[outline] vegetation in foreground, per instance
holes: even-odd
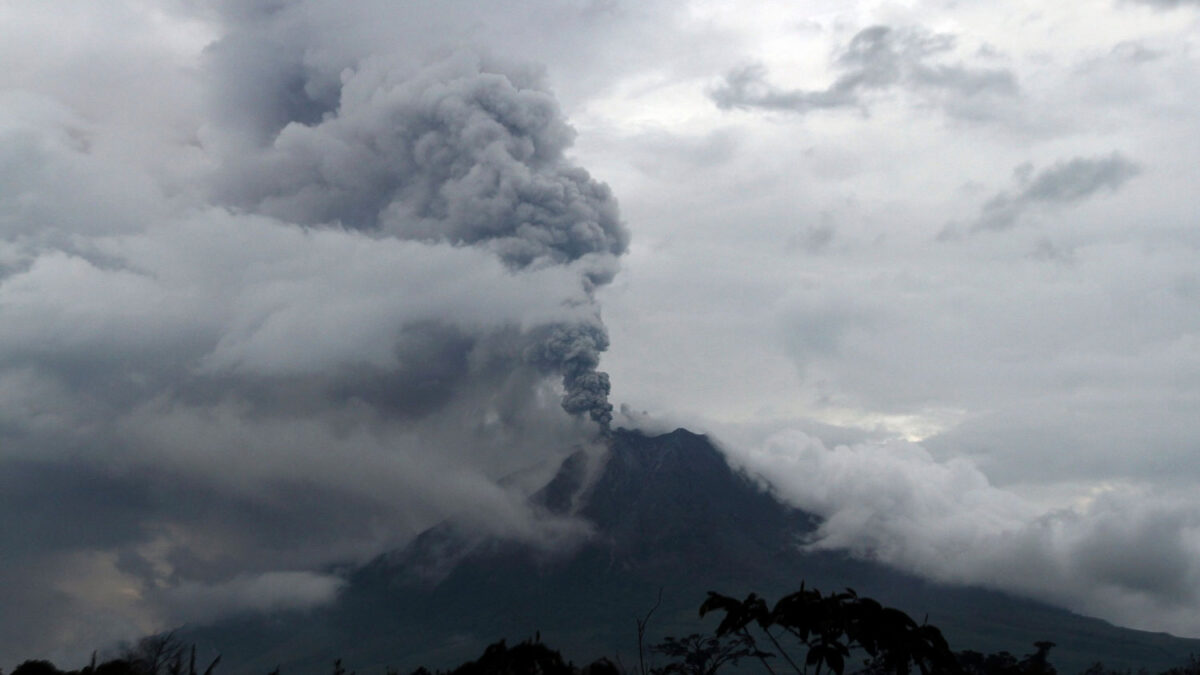
[[[1050,660],[1053,642],[1035,642],[1033,652],[1019,658],[1005,651],[986,655],[971,651],[952,651],[938,628],[927,623],[918,623],[905,612],[857,595],[853,590],[826,595],[803,587],[772,605],[754,593],[742,600],[711,592],[699,609],[699,615],[718,614],[722,620],[711,634],[696,633],[683,637],[669,637],[659,644],[644,646],[644,635],[655,608],[636,621],[638,664],[630,666],[604,658],[579,669],[537,638],[510,647],[502,640],[489,646],[479,658],[437,675],[711,675],[736,668],[740,673],[756,669],[766,675],[911,675],[1058,675]],[[215,675],[220,656],[198,671],[194,646],[189,648],[171,634],[148,637],[123,651],[118,657],[98,663],[94,654],[87,667],[65,672],[46,660],[29,660],[17,666],[10,675]],[[1158,675],[1200,675],[1200,661],[1193,656],[1188,663],[1163,671]],[[1132,671],[1109,670],[1098,662],[1080,675],[1134,675]],[[332,675],[356,675],[337,660],[331,666]],[[422,666],[409,675],[435,675]],[[281,675],[279,667],[267,675]],[[399,675],[399,671],[388,669],[388,675]],[[1150,675],[1149,671],[1139,670],[1136,675]]]

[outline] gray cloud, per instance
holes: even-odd
[[[722,109],[760,109],[804,113],[820,109],[847,108],[868,108],[870,93],[898,88],[910,89],[926,97],[950,96],[959,100],[992,95],[1011,96],[1017,93],[1016,79],[1009,70],[974,68],[961,64],[942,64],[929,62],[931,58],[951,51],[955,45],[954,35],[932,34],[917,29],[896,29],[885,26],[873,26],[855,35],[833,64],[841,73],[830,86],[822,90],[781,89],[767,82],[767,71],[760,65],[749,65],[729,72],[721,85],[710,92],[711,99]],[[947,103],[947,110],[953,112],[955,108]]]
[[[1002,230],[1012,227],[1028,209],[1046,205],[1069,204],[1083,200],[1101,191],[1114,192],[1141,171],[1139,166],[1115,151],[1107,157],[1078,157],[1059,162],[1034,174],[1032,164],[1023,164],[1013,171],[1018,190],[998,193],[984,204],[973,230]]]

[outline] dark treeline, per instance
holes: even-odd
[[[852,590],[828,594],[803,587],[772,605],[754,593],[741,600],[711,592],[700,608],[700,615],[719,614],[721,621],[712,633],[673,637],[646,647],[643,636],[657,606],[636,622],[638,663],[630,665],[604,658],[579,668],[536,638],[510,646],[503,640],[489,646],[479,658],[437,675],[711,675],[732,670],[778,675],[1058,675],[1051,661],[1052,642],[1036,642],[1032,651],[1020,658],[1006,651],[986,655],[975,651],[952,651],[937,627],[917,621],[902,611],[859,596]],[[97,663],[95,653],[87,667],[65,672],[47,660],[29,660],[17,666],[9,675],[215,675],[220,656],[198,669],[195,650],[170,634],[148,637],[123,650],[118,657]],[[1098,662],[1079,675],[1153,675],[1149,670],[1111,670]],[[1188,663],[1162,671],[1157,675],[1200,675],[1200,662],[1194,655]],[[331,665],[331,675],[356,675],[338,660]],[[421,666],[408,675],[435,675]],[[400,671],[389,668],[386,675],[400,675]],[[279,668],[266,675],[282,675]]]

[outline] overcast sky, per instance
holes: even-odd
[[[257,0],[2,0],[0,5],[0,402],[0,666],[36,656],[75,659],[110,640],[231,613],[328,603],[342,583],[330,566],[363,561],[453,513],[486,530],[552,547],[587,535],[576,522],[546,520],[524,510],[520,494],[573,448],[591,446],[603,423],[712,432],[735,463],[764,478],[786,499],[827,519],[813,546],[848,549],[933,578],[1025,593],[1122,624],[1200,637],[1200,223],[1200,3],[1187,0],[774,2]]]

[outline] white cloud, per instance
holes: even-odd
[[[1145,484],[1112,484],[1048,510],[1012,491],[994,486],[972,461],[958,457],[938,461],[919,445],[898,441],[829,446],[800,431],[777,432],[761,446],[730,450],[734,460],[772,485],[785,500],[825,519],[806,546],[818,549],[841,549],[943,582],[983,585],[1040,599],[1144,629],[1193,634],[1200,628],[1194,613],[1200,602],[1200,505],[1185,492],[1156,490]]]

